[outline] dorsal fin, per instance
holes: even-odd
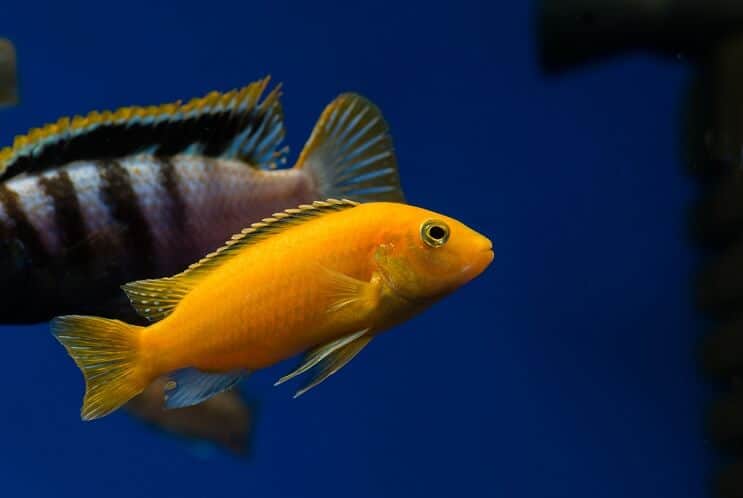
[[[31,130],[25,135],[16,137],[13,146],[0,150],[0,181],[22,172],[34,173],[78,160],[97,160],[123,157],[138,153],[150,153],[161,156],[189,153],[212,157],[240,159],[256,167],[270,167],[278,158],[277,148],[284,136],[283,115],[279,100],[280,86],[276,87],[261,100],[269,81],[268,77],[252,83],[241,89],[224,93],[213,92],[184,104],[179,101],[158,106],[121,108],[115,111],[93,112],[84,117],[62,118],[55,123]]]
[[[270,217],[253,224],[234,235],[221,247],[190,266],[187,270],[173,278],[183,278],[190,279],[197,278],[221,265],[245,247],[258,242],[283,231],[290,227],[332,212],[344,210],[358,205],[360,203],[346,199],[328,199],[324,201],[315,201],[310,205],[301,205],[293,209],[287,209],[283,212],[275,213]]]
[[[166,278],[142,280],[125,284],[122,287],[137,313],[148,320],[154,322],[162,319],[169,315],[181,300],[191,289],[188,281],[167,277]]]
[[[171,277],[135,281],[122,286],[136,311],[150,321],[156,321],[166,317],[173,311],[178,303],[202,278],[237,254],[245,247],[258,242],[296,225],[332,212],[344,210],[357,206],[359,203],[349,200],[329,199],[325,201],[316,201],[309,205],[304,205],[278,213],[253,224],[234,235],[221,247],[190,266],[181,273]]]
[[[297,168],[307,168],[317,185],[317,189],[328,197],[343,197],[363,201],[385,201],[404,202],[404,196],[401,189],[395,153],[388,126],[379,108],[364,97],[351,93],[343,93],[325,108],[297,161]]]

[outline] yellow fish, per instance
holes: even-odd
[[[166,407],[173,408],[193,405],[235,385],[246,373],[271,366],[298,353],[309,351],[300,367],[278,381],[277,385],[315,367],[317,374],[297,395],[302,394],[339,370],[379,333],[414,315],[479,275],[493,260],[491,241],[454,219],[410,205],[384,202],[361,204],[352,201],[331,199],[280,212],[234,235],[226,245],[174,277],[129,283],[123,287],[136,310],[155,324],[143,328],[115,320],[81,316],[61,316],[52,322],[53,335],[63,344],[85,376],[86,390],[81,415],[84,420],[99,418],[118,408],[163,374],[171,374],[166,389]]]

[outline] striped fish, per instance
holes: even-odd
[[[46,321],[60,314],[110,314],[129,319],[119,286],[127,282],[175,274],[222,244],[225,237],[272,213],[321,198],[340,197],[364,202],[374,200],[403,201],[392,143],[386,122],[377,107],[357,94],[342,94],[326,107],[294,167],[279,169],[287,150],[280,148],[284,132],[279,86],[267,93],[268,77],[237,90],[159,106],[122,108],[114,112],[94,112],[84,117],[65,118],[16,138],[13,146],[0,150],[0,294],[0,323],[32,323]]]

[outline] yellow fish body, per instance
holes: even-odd
[[[309,351],[302,365],[277,383],[316,367],[318,374],[298,394],[316,385],[347,363],[376,335],[415,314],[480,274],[493,261],[492,245],[488,239],[454,219],[416,207],[395,203],[358,203],[331,199],[278,213],[234,236],[226,245],[175,277],[130,283],[123,287],[137,311],[155,323],[147,327],[135,327],[116,320],[77,316],[60,317],[52,323],[53,332],[77,363],[86,377],[86,392],[82,410],[82,419],[93,419],[107,414],[143,390],[157,377],[170,372],[172,381],[167,385],[166,407],[190,406],[234,385],[248,372],[264,368],[304,351]]]

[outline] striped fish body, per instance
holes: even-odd
[[[346,197],[361,201],[383,200],[402,201],[396,163],[386,123],[375,105],[355,94],[342,94],[326,107],[294,167],[276,170],[275,164],[282,161],[283,116],[276,89],[260,101],[267,79],[225,94],[211,94],[183,105],[174,103],[152,108],[125,108],[115,112],[91,113],[87,118],[64,119],[16,139],[14,147],[0,150],[0,267],[1,323],[36,323],[69,313],[103,314],[132,320],[134,315],[119,287],[129,281],[172,275],[222,244],[225,238],[253,222],[285,208],[327,197]]]
[[[228,235],[287,206],[310,202],[320,195],[314,188],[308,169],[258,170],[236,161],[190,156],[159,158],[149,155],[141,155],[125,159],[74,163],[38,174],[13,178],[0,185],[0,247],[4,247],[0,291],[5,298],[0,317],[3,322],[36,322],[69,312],[100,312],[121,297],[120,285],[130,281],[174,274],[220,245]],[[23,306],[33,296],[34,307]]]

